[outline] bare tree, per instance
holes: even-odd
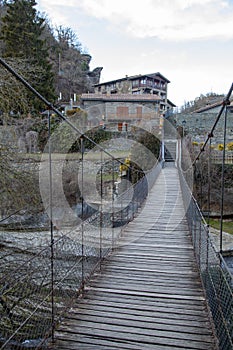
[[[77,34],[70,28],[68,27],[64,27],[60,25],[61,26],[56,26],[55,28],[57,40],[58,40],[59,44],[65,48],[71,47],[75,47],[77,49],[81,50],[81,45],[78,40]]]

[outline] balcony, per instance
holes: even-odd
[[[161,91],[166,91],[166,86],[162,84],[152,84],[148,82],[144,82],[140,81],[142,82],[136,82],[138,83],[134,82],[132,85],[132,90],[140,88],[142,88],[155,89],[160,91],[163,90]]]

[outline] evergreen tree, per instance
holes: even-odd
[[[22,75],[28,75],[22,69],[26,65],[30,66],[30,70],[35,69],[36,75],[32,76],[29,82],[36,89],[47,99],[52,102],[55,100],[52,67],[49,61],[49,52],[45,41],[43,38],[43,34],[46,24],[45,19],[39,16],[35,8],[36,4],[35,0],[13,0],[6,3],[7,12],[6,13],[2,20],[1,39],[4,45],[3,48],[3,57],[8,58],[14,58],[19,64],[19,70]],[[37,110],[44,107],[41,102],[30,93],[28,93],[29,100],[29,104]]]

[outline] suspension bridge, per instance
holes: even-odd
[[[86,286],[81,299],[76,302],[56,332],[53,349],[180,349],[216,349],[216,344],[198,270],[195,259],[184,208],[177,169],[172,163],[168,163],[161,171],[157,180],[150,193],[140,216],[126,226],[120,240],[120,247],[113,251],[101,265],[101,270],[96,273]]]
[[[2,64],[64,121],[81,139],[81,156],[73,161],[69,175],[75,172],[79,174],[81,194],[81,212],[75,216],[59,187],[61,171],[70,161],[52,157],[53,145],[50,138],[39,168],[40,178],[40,189],[48,219],[41,216],[41,208],[32,214],[34,221],[36,216],[41,224],[44,219],[48,225],[39,230],[39,226],[32,228],[21,224],[22,209],[1,219],[1,231],[0,260],[1,264],[0,289],[0,342],[1,350],[12,349],[18,350],[27,349],[145,349],[166,350],[170,349],[201,350],[207,349],[233,350],[233,278],[223,257],[222,225],[220,231],[220,248],[216,247],[213,243],[208,225],[191,191],[190,184],[195,162],[201,159],[209,142],[214,136],[214,129],[223,113],[227,116],[227,108],[233,87],[229,91],[213,126],[199,153],[190,165],[186,163],[187,154],[180,138],[162,139],[161,146],[168,150],[167,155],[163,148],[158,160],[138,181],[115,196],[113,188],[116,178],[116,170],[123,162],[81,132],[76,126],[47,101],[22,78],[1,60]],[[97,170],[94,174],[97,189],[96,193],[98,206],[89,214],[85,213],[86,204],[85,200],[92,192],[92,179],[87,176],[90,172],[90,166],[86,161],[82,142],[86,138],[100,150],[95,156]],[[54,226],[55,211],[62,209],[64,224]],[[222,176],[222,205],[224,200],[224,173],[225,155],[223,151]],[[105,181],[113,183],[111,195],[107,194]],[[24,179],[24,197],[30,184]],[[51,133],[50,114],[48,116],[49,137]],[[107,163],[107,175],[103,170]],[[223,205],[220,212],[223,218]],[[13,207],[18,208],[16,204],[12,202]]]

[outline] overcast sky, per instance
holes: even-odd
[[[194,100],[197,96],[210,92],[227,93],[233,81],[233,0],[145,0],[141,1],[133,0],[38,0],[37,9],[41,12],[45,12],[53,25],[69,27],[76,33],[83,49],[92,56],[90,68],[102,67],[101,82],[121,78],[127,75],[147,74],[159,72],[171,81],[168,88],[168,98],[179,107],[186,101]]]

